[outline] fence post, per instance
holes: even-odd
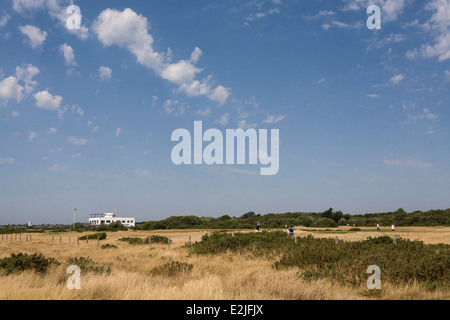
[[[21,241],[21,232],[19,235],[19,241]]]
[[[233,239],[235,234],[233,230],[232,235]]]
[[[170,249],[170,237],[168,237],[168,249]]]
[[[189,246],[191,246],[191,236],[189,236]]]
[[[295,243],[297,243],[297,236],[293,237],[295,238]]]
[[[88,245],[88,235],[86,235],[86,242]]]
[[[338,236],[336,236],[335,239],[335,244],[338,245],[339,239],[338,241]]]
[[[59,241],[61,245],[62,241],[62,236],[60,236],[60,241]]]
[[[97,246],[99,246],[100,237],[98,236]]]
[[[30,243],[32,240],[32,236],[30,234]]]
[[[28,235],[26,235],[26,242],[28,242]]]
[[[79,245],[79,238],[77,238],[77,245]]]
[[[393,242],[396,247],[397,245],[397,240],[395,236],[393,238]]]
[[[149,236],[148,240],[149,238],[149,248],[151,248],[151,236]]]

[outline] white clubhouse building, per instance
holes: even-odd
[[[89,223],[93,226],[108,225],[114,222],[121,222],[124,226],[129,227],[135,227],[135,218],[127,217],[128,218],[120,217],[116,217],[115,213],[105,213],[101,214],[91,214],[91,218],[89,218]]]

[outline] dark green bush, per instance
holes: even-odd
[[[112,248],[114,249],[118,248],[117,246],[110,244],[105,244],[101,246],[101,249],[108,249]]]
[[[105,240],[107,236],[106,232],[101,232],[103,233],[98,233],[87,235],[80,237],[79,236],[79,240],[86,240],[88,238],[90,240]]]
[[[195,242],[190,249],[192,253],[201,254],[213,254],[225,252],[229,250],[232,251],[241,251],[249,249],[256,250],[265,250],[269,251],[275,249],[275,250],[293,241],[289,237],[287,232],[283,231],[263,231],[258,233],[235,233],[234,237],[229,233],[225,233],[215,232],[210,235],[209,234],[203,235],[200,242]]]
[[[393,242],[391,237],[369,238],[363,241],[340,241],[337,247],[332,239],[316,239],[311,237],[299,239],[299,246],[291,246],[274,265],[276,268],[291,267],[299,267],[302,271],[302,276],[309,277],[327,276],[339,281],[351,284],[358,285],[367,280],[367,266],[376,265],[380,267],[383,280],[396,284],[405,283],[416,280],[422,283],[431,284],[439,286],[446,286],[450,277],[450,246],[425,245],[423,242],[397,239],[397,246]]]
[[[151,270],[151,274],[154,275],[160,275],[170,277],[180,275],[184,275],[192,271],[194,265],[183,262],[178,262],[172,261],[174,262],[168,262],[161,266],[155,268]]]
[[[111,273],[111,269],[104,266],[99,265],[94,261],[88,257],[87,258],[83,257],[77,257],[75,258],[70,258],[67,262],[68,265],[74,265],[79,267],[81,271],[81,272],[88,273],[92,273],[103,274],[105,271],[107,275]]]
[[[4,275],[15,274],[28,270],[33,270],[37,273],[41,274],[45,274],[52,265],[61,265],[58,261],[53,258],[46,258],[41,254],[35,254],[31,255],[21,253],[17,254],[11,254],[11,256],[6,258],[0,259],[0,269],[2,269]]]
[[[295,267],[301,270],[300,275],[306,279],[322,277],[328,277],[338,281],[353,285],[359,285],[368,279],[366,271],[369,266],[376,265],[381,268],[382,279],[394,284],[405,283],[415,280],[430,288],[434,288],[438,286],[447,286],[450,278],[450,246],[445,244],[432,245],[417,241],[404,240],[399,237],[394,245],[392,238],[388,236],[372,238],[362,241],[348,241],[340,240],[337,246],[334,238],[315,238],[311,236],[297,238],[297,243],[288,237],[286,232],[277,231],[275,232],[247,233],[236,233],[234,238],[230,234],[216,233],[203,236],[200,242],[196,242],[190,247],[190,252],[196,254],[216,254],[228,251],[239,252],[248,252],[259,255],[265,254],[270,257],[275,257],[274,267],[278,269]]]
[[[143,238],[133,237],[135,238],[125,237],[127,238],[122,238],[117,241],[121,241],[126,242],[132,245],[148,245],[149,243],[149,237]],[[151,238],[151,244],[155,243],[168,244],[169,239],[168,238],[164,236],[152,235]]]
[[[21,233],[25,231],[22,229],[17,228],[9,226],[10,227],[0,228],[0,234],[8,234]]]
[[[93,230],[98,231],[106,231],[110,232],[125,231],[129,230],[129,228],[123,225],[119,220],[108,225],[101,225],[94,228],[93,229]]]

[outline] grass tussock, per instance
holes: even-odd
[[[429,299],[446,300],[450,299],[448,284],[448,245],[432,245],[408,239],[397,239],[396,247],[391,238],[351,239],[355,234],[342,235],[337,246],[334,241],[334,235],[313,237],[299,237],[297,242],[279,233],[235,233],[234,237],[230,234],[223,232],[217,235],[209,234],[202,230],[197,233],[184,233],[176,231],[156,236],[170,236],[172,243],[169,251],[166,240],[159,245],[152,240],[152,246],[130,245],[128,241],[118,241],[123,238],[140,238],[144,240],[156,234],[125,231],[109,233],[104,245],[115,246],[115,250],[103,250],[99,245],[85,242],[78,245],[74,242],[52,243],[51,236],[33,235],[33,242],[0,242],[0,261],[9,261],[12,255],[35,255],[43,261],[58,261],[49,265],[45,272],[36,272],[35,268],[25,268],[20,272],[5,272],[0,267],[0,299],[39,300],[51,299],[60,300],[163,300],[253,300],[384,299],[391,300],[414,299]],[[381,270],[381,290],[368,290],[365,282],[369,276],[366,272],[368,265],[379,265]],[[71,290],[67,288],[68,273],[67,268],[70,264],[79,265],[81,270],[81,290]],[[193,240],[191,246],[186,245],[190,234]],[[411,232],[408,236],[412,239],[417,236]],[[433,235],[432,242],[437,242],[437,236]]]

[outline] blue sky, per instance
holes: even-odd
[[[450,92],[450,0],[370,0],[312,1],[275,0],[245,1],[112,1],[6,0],[0,3],[0,223],[72,223],[73,208],[77,208],[77,221],[87,221],[89,214],[116,210],[119,215],[136,217],[137,221],[157,220],[176,215],[220,216],[224,214],[239,216],[246,212],[323,211],[331,207],[349,214],[390,211],[401,207],[408,211],[450,207],[450,145],[448,128]],[[203,121],[203,128],[232,129],[280,129],[280,169],[275,176],[259,176],[260,165],[174,165],[171,160],[171,133],[180,127],[193,131],[194,121]],[[82,14],[81,30],[70,30],[66,28],[67,7],[72,4],[79,6]],[[369,30],[366,25],[368,5],[381,7],[381,30]]]

